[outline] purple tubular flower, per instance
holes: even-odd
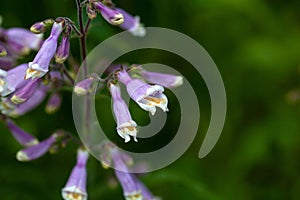
[[[67,182],[65,187],[62,190],[62,197],[66,200],[87,200],[86,185],[87,176],[86,165],[89,155],[87,151],[79,149],[77,153],[77,162],[71,173],[71,174]]]
[[[7,52],[4,46],[0,44],[0,57],[8,55],[7,54]]]
[[[5,76],[1,76],[2,75],[4,74],[4,71],[0,69],[0,91],[1,96],[6,96],[14,92],[18,89],[24,86],[28,81],[24,79],[26,71],[26,70],[28,66],[27,64],[22,64],[18,66],[7,71]]]
[[[74,93],[79,96],[86,95],[87,93],[91,91],[92,87],[95,82],[96,81],[97,81],[96,75],[94,75],[92,74],[91,76],[77,83],[74,88]]]
[[[176,87],[182,85],[183,81],[183,80],[182,76],[178,76],[170,74],[166,74],[154,72],[147,71],[145,70],[141,70],[140,73],[143,78],[148,82],[160,85],[167,88],[171,88]]]
[[[137,125],[135,121],[133,121],[127,106],[121,96],[121,91],[119,86],[114,84],[110,83],[110,92],[112,96],[114,114],[117,122],[117,131],[120,136],[124,139],[126,143],[130,141],[130,136],[132,136],[136,142],[138,142],[137,141],[136,137],[137,133],[136,127]]]
[[[11,102],[9,98],[3,97],[2,97],[0,105],[0,110],[2,114],[12,117],[18,117],[23,115],[37,107],[37,106],[41,104],[41,102],[45,99],[46,95],[47,89],[46,87],[42,87],[40,86],[30,98],[26,102],[17,105]]]
[[[63,30],[63,22],[59,23],[55,22],[52,27],[51,33],[40,49],[32,62],[29,62],[29,67],[26,72],[26,75],[25,79],[26,79],[33,78],[31,79],[39,78],[45,75],[49,70],[49,64],[55,53],[57,48],[57,42],[58,38]]]
[[[53,93],[50,97],[46,105],[46,108],[45,109],[48,114],[51,114],[57,111],[60,107],[62,100],[61,96],[60,94],[56,92],[57,93]]]
[[[113,25],[119,25],[123,23],[124,21],[124,17],[121,13],[106,6],[102,3],[99,1],[95,2],[93,2],[94,8],[99,12],[100,12],[104,19],[108,22]]]
[[[46,92],[42,89],[37,89],[33,95],[25,102],[16,106],[12,112],[11,111],[10,116],[16,117],[21,116],[34,109],[41,104],[43,100],[44,100],[46,96]]]
[[[128,169],[122,158],[121,153],[116,150],[112,150],[111,153],[112,158],[115,168],[119,169],[120,170],[115,170],[116,177],[117,177],[123,189],[123,193],[126,200],[143,200],[143,197],[140,189],[134,177],[134,175],[128,172]]]
[[[16,157],[18,161],[23,161],[21,162],[30,161],[36,159],[42,156],[46,153],[48,152],[48,151],[55,142],[56,142],[57,134],[54,134],[50,136],[50,137],[43,141],[35,145],[28,147],[17,152]]]
[[[5,29],[4,36],[7,43],[7,48],[9,49],[15,54],[22,56],[27,54],[32,50],[36,50],[40,47],[42,40],[43,35],[41,34],[35,34],[26,29],[20,28],[11,28],[6,30]]]
[[[125,70],[122,70],[117,73],[118,78],[122,83],[126,85],[127,91],[130,97],[143,109],[150,112],[153,116],[154,115],[156,111],[156,107],[157,107],[161,108],[164,112],[168,111],[167,105],[168,101],[167,97],[163,94],[164,89],[162,86],[158,85],[154,85],[152,86],[138,79],[132,79],[129,75]]]
[[[134,175],[132,175],[134,180],[135,180],[136,183],[138,188],[140,189],[142,194],[143,200],[160,200],[160,198],[154,196],[150,190]]]
[[[33,95],[37,88],[41,80],[42,79],[37,79],[33,80],[29,80],[27,84],[23,87],[16,91],[11,98],[11,101],[16,104],[24,103],[26,101]]]
[[[58,45],[57,51],[55,55],[55,59],[56,63],[61,63],[65,62],[65,61],[69,55],[70,48],[70,44],[69,37],[65,36],[62,39],[62,40],[59,46]]]
[[[119,8],[116,8],[115,10],[120,13],[124,16],[124,21],[123,23],[119,25],[119,27],[125,30],[127,30],[133,35],[139,37],[144,37],[146,33],[146,31],[142,24],[140,22],[140,18],[139,16],[135,16],[135,17],[131,15],[124,10]]]
[[[23,130],[14,123],[13,122],[12,120],[8,119],[7,121],[6,119],[6,124],[10,131],[14,137],[21,145],[26,146],[30,146],[38,144],[38,140],[34,137],[28,133]]]

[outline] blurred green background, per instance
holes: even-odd
[[[191,147],[179,160],[166,168],[149,174],[141,178],[155,194],[168,200],[197,199],[241,199],[245,200],[258,199],[300,199],[300,122],[300,105],[297,101],[300,95],[297,90],[300,86],[300,0],[193,0],[185,1],[115,0],[116,5],[135,15],[139,15],[145,25],[169,28],[185,33],[200,43],[209,53],[219,68],[227,91],[228,107],[226,122],[221,138],[212,152],[202,160],[198,159],[198,151],[209,123],[210,113],[210,105],[209,96],[203,80],[188,77],[200,93],[201,121],[198,135]],[[57,155],[49,155],[30,163],[20,163],[16,161],[15,154],[21,147],[14,140],[4,125],[0,124],[1,135],[0,156],[0,189],[1,199],[8,200],[20,199],[25,200],[42,199],[46,200],[61,199],[60,192],[75,162],[75,145],[71,144]],[[7,28],[17,26],[28,28],[35,22],[51,17],[67,16],[76,21],[76,7],[74,1],[67,0],[37,1],[32,0],[22,1],[2,1],[0,5],[0,14],[4,19],[3,27]],[[45,138],[57,128],[63,128],[75,132],[71,113],[70,94],[66,93],[62,110],[51,116],[44,114],[43,106],[27,115],[17,120],[18,124],[41,139]],[[89,174],[88,185],[89,199],[122,199],[122,191],[111,178],[114,173],[110,170],[104,170],[96,160],[91,159],[88,166]],[[185,74],[185,62],[167,53],[150,52],[137,52],[127,58],[129,62],[154,62],[167,64],[176,68]],[[110,26],[99,17],[93,22],[89,35],[88,48],[90,49],[106,38],[121,30]],[[78,42],[73,40],[72,53],[77,56]]]

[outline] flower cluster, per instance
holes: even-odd
[[[119,65],[103,80],[96,74],[85,74],[85,78],[74,85],[74,78],[78,70],[79,63],[77,62],[76,57],[71,55],[70,39],[78,37],[81,43],[81,63],[86,55],[86,46],[85,41],[90,22],[95,19],[98,13],[110,24],[129,31],[134,36],[143,37],[146,32],[138,16],[132,16],[124,10],[115,6],[110,0],[88,0],[84,1],[76,0],[79,9],[86,9],[88,19],[84,25],[81,11],[78,17],[78,26],[70,19],[66,17],[59,17],[55,19],[47,19],[33,24],[29,30],[22,28],[0,28],[0,118],[6,125],[16,140],[23,148],[16,153],[16,159],[22,162],[31,161],[39,158],[49,152],[56,152],[70,141],[76,141],[80,146],[77,152],[77,161],[65,186],[62,190],[62,197],[67,200],[86,200],[88,195],[86,190],[87,174],[86,167],[89,155],[81,143],[70,133],[64,130],[57,130],[48,136],[44,140],[40,140],[17,125],[13,118],[22,116],[41,105],[44,100],[48,98],[45,109],[48,114],[53,114],[59,109],[62,102],[62,93],[71,89],[78,95],[88,95],[99,82],[108,89],[112,98],[113,111],[116,122],[116,130],[120,137],[124,139],[126,143],[132,139],[137,142],[137,123],[133,120],[130,112],[121,94],[121,86],[125,86],[128,94],[140,107],[152,115],[156,114],[156,108],[161,108],[164,112],[168,111],[168,100],[164,92],[164,88],[172,88],[182,84],[182,77],[173,75],[147,71],[140,66],[133,65],[131,66]],[[156,199],[152,194],[138,179],[136,175],[129,172],[129,166],[127,160],[128,156],[118,151],[113,144],[106,151],[109,161],[116,169],[115,174],[123,189],[125,200],[152,200]],[[30,54],[32,50],[37,51],[31,61],[27,63],[20,63],[21,58]],[[44,34],[48,31],[48,37],[44,39]]]

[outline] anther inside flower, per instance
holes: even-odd
[[[44,71],[40,69],[39,65],[32,62],[29,62],[28,64],[29,68],[26,70],[26,74],[25,79],[30,79],[30,78],[34,79],[35,78],[39,78],[43,76],[44,74],[48,72],[49,71],[44,70]]]
[[[167,105],[168,101],[167,97],[163,94],[164,89],[162,86],[158,85],[149,85],[146,83],[138,79],[132,79],[129,75],[125,70],[123,70],[116,73],[119,80],[120,81],[125,84],[127,89],[128,93],[133,100],[137,102],[140,107],[154,115],[156,111],[156,107],[157,107],[161,108],[164,112],[168,111]]]
[[[69,191],[65,191],[63,198],[66,200],[86,200],[87,198],[86,199],[86,194],[81,191],[77,188],[71,189],[73,188],[69,188]],[[74,192],[71,192],[72,191]]]
[[[126,200],[143,200],[143,196],[142,196],[141,192],[134,192],[136,193],[129,194],[125,194],[125,196]]]
[[[114,16],[110,18],[110,22],[114,25],[119,25],[123,23],[124,22],[124,18],[122,14],[120,13],[119,13]]]
[[[154,115],[156,111],[156,107],[157,107],[161,108],[164,112],[168,111],[167,104],[168,104],[168,100],[166,96],[162,93],[164,91],[163,87],[162,87],[158,85],[155,85],[148,89],[146,94],[145,97],[140,98],[137,103],[139,104],[139,106],[146,110],[147,110],[153,115]]]
[[[120,136],[125,139],[125,143],[129,142],[130,140],[130,136],[132,136],[137,143],[136,135],[137,137],[137,130],[136,128],[137,124],[133,121],[131,120],[130,122],[126,122],[122,124],[117,127],[117,131]]]

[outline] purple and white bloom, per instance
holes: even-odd
[[[141,74],[142,78],[144,78],[146,81],[151,83],[160,85],[164,87],[169,88],[177,87],[183,84],[183,77],[170,74],[159,73],[157,72],[152,72],[144,70],[141,70],[139,73]]]
[[[46,96],[46,90],[39,87],[29,99],[25,102],[21,104],[15,106],[11,113],[10,111],[9,117],[10,116],[15,117],[22,116],[28,112],[34,109],[42,103]]]
[[[1,96],[6,96],[14,92],[25,85],[25,84],[29,81],[24,79],[28,65],[29,64],[22,64],[18,66],[7,71],[7,72],[3,70],[0,69],[0,92]]]
[[[46,96],[47,89],[46,87],[42,87],[40,86],[29,99],[25,102],[17,105],[12,102],[11,102],[10,98],[6,97],[2,97],[1,100],[0,105],[0,109],[1,113],[10,117],[18,117],[23,115],[32,110],[42,103]]]
[[[10,50],[15,54],[22,56],[27,54],[32,50],[37,50],[40,46],[42,42],[42,39],[43,35],[41,34],[35,34],[26,29],[20,28],[11,28],[4,31],[4,36],[6,41],[7,47]]]
[[[91,92],[93,85],[97,80],[96,75],[92,74],[92,75],[85,79],[77,83],[74,88],[74,93],[79,96],[81,96],[85,95],[89,92]]]
[[[57,48],[57,42],[60,35],[63,30],[63,22],[59,23],[55,22],[52,27],[51,33],[49,37],[45,41],[32,62],[29,62],[29,66],[26,72],[26,79],[33,78],[31,79],[39,78],[45,75],[49,70],[49,64],[55,53]]]
[[[135,16],[135,17],[131,15],[124,10],[119,8],[114,9],[124,16],[124,21],[123,23],[119,25],[119,27],[125,30],[127,30],[133,35],[139,37],[143,37],[146,35],[146,31],[143,25],[143,24],[140,23],[140,18],[139,16]]]
[[[42,156],[46,153],[48,152],[48,151],[56,141],[58,135],[56,134],[52,134],[50,137],[43,141],[35,145],[28,147],[17,152],[16,157],[18,161],[23,161],[21,162],[30,161],[36,159]]]
[[[70,48],[70,44],[69,37],[65,36],[62,39],[62,40],[59,46],[58,45],[57,51],[55,55],[55,59],[56,63],[61,63],[65,62],[65,61],[69,55]]]
[[[62,197],[66,200],[87,200],[86,184],[87,178],[87,173],[86,166],[89,155],[87,151],[79,149],[77,153],[77,162],[71,173],[71,174],[67,182],[65,187],[62,190]]]
[[[6,120],[6,124],[10,131],[14,137],[21,145],[26,146],[32,146],[38,144],[39,141],[33,136],[30,134],[26,132],[15,124],[12,120],[8,119]]]
[[[124,196],[126,200],[143,200],[142,192],[138,185],[138,184],[135,179],[134,175],[128,172],[128,169],[123,159],[122,158],[122,153],[121,153],[116,150],[112,150],[111,153],[111,154],[115,169],[115,172],[116,176],[120,183],[122,187]]]
[[[122,70],[117,73],[118,80],[122,82],[122,83],[126,85],[127,91],[130,97],[143,109],[150,112],[153,116],[154,115],[156,111],[156,107],[157,107],[161,108],[164,112],[168,111],[167,105],[168,101],[167,97],[163,94],[164,89],[162,86],[158,85],[150,85],[138,79],[132,79],[129,75],[125,70]]]
[[[7,54],[7,52],[4,46],[0,44],[0,57],[8,55]]]
[[[101,13],[101,14],[106,21],[113,25],[119,25],[123,23],[124,21],[124,16],[119,12],[106,6],[101,2],[100,1],[97,1],[93,2],[93,5],[96,10]]]
[[[136,135],[137,137],[137,131],[136,127],[137,125],[135,121],[133,121],[128,108],[125,102],[122,98],[121,95],[121,91],[119,86],[114,84],[110,83],[110,92],[112,96],[114,114],[117,122],[117,131],[120,137],[121,137],[125,140],[125,144],[126,143],[130,141],[130,136],[132,136],[137,143]]]
[[[56,92],[52,94],[49,99],[46,105],[45,109],[48,114],[51,114],[55,112],[59,109],[61,105],[62,99],[61,95],[58,93]]]
[[[25,86],[19,89],[15,92],[11,98],[11,101],[16,104],[24,103],[26,101],[33,95],[40,83],[41,79],[36,79],[34,80],[29,80]]]

